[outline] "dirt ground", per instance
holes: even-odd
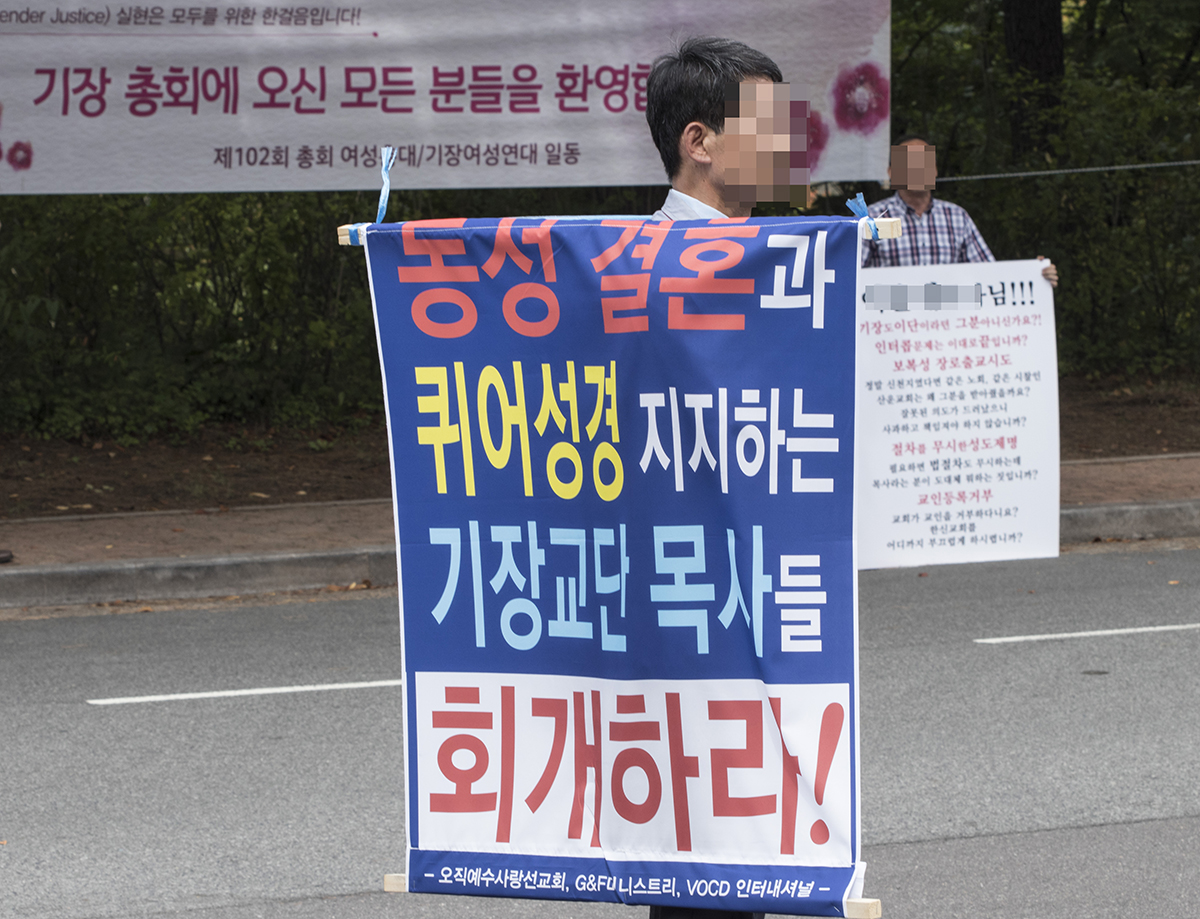
[[[161,440],[128,447],[105,441],[72,442],[0,437],[0,518],[189,509],[391,497],[386,434],[381,425],[359,432],[312,434],[213,428],[190,441],[176,445]]]
[[[1060,409],[1061,459],[1072,460],[1200,452],[1200,385],[1192,383],[1155,384],[1149,380],[1141,384],[1121,383],[1097,384],[1075,379],[1060,380]]]
[[[357,432],[302,433],[212,428],[189,442],[173,445],[165,441],[122,447],[106,441],[47,441],[0,436],[0,519],[157,510],[174,510],[391,497],[386,434],[381,425]],[[1100,384],[1065,379],[1059,387],[1063,460],[1200,452],[1200,386],[1189,384]]]

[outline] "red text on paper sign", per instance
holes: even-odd
[[[945,491],[918,495],[918,505],[949,506],[956,504],[970,504],[989,503],[993,497],[991,489],[975,489],[970,491]]]
[[[949,332],[951,328],[951,319],[936,319],[922,318],[920,319],[904,319],[872,320],[860,321],[858,327],[859,334],[865,336]]]
[[[1001,348],[1025,347],[1030,343],[1028,334],[1006,335],[995,335],[983,334],[960,337],[916,339],[907,338],[875,341],[875,347],[877,354],[884,355],[891,353],[910,354],[937,353],[947,350],[987,350]]]
[[[1002,329],[1011,329],[1019,327],[1038,327],[1042,325],[1042,314],[1019,314],[983,316],[974,315],[967,317],[957,317],[954,326],[955,330]]]
[[[930,333],[934,334],[955,331],[976,331],[984,329],[1011,330],[1016,328],[1041,326],[1042,317],[1038,314],[1013,314],[986,316],[974,315],[942,319],[898,319],[861,321],[858,326],[859,333],[866,336],[895,335],[914,335],[920,333]]]
[[[925,455],[928,447],[929,452],[938,454],[949,453],[975,453],[994,450],[1017,450],[1017,436],[988,438],[975,437],[956,440],[934,440],[931,444],[912,442],[897,442],[892,444],[892,454],[898,457],[908,455]]]
[[[1008,354],[994,354],[987,354],[932,358],[926,357],[895,360],[892,369],[892,373],[928,373],[933,371],[971,370],[990,367],[995,368],[1012,366],[1012,356]]]
[[[766,686],[753,680],[620,682],[573,676],[417,673],[416,705],[421,846],[487,851],[551,851],[584,854],[602,847],[626,853],[673,851],[704,857],[773,861],[800,853],[834,857],[849,849],[848,688],[844,684]],[[479,820],[480,814],[495,814],[494,821]]]

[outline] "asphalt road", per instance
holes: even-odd
[[[403,866],[400,694],[396,687],[103,706],[85,700],[154,694],[396,679],[400,667],[394,600],[362,595],[342,601],[0,622],[0,917],[112,917],[186,914],[201,919],[360,917],[644,917],[644,908],[383,894],[382,876]],[[861,580],[862,809],[868,896],[882,898],[886,918],[1200,916],[1200,629],[983,644],[974,639],[1200,623],[1200,551],[1141,545],[1140,550],[1068,555],[1058,560],[864,573]]]

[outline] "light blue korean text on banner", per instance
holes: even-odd
[[[858,859],[857,638],[853,514],[855,300],[859,228],[856,221],[773,218],[662,223],[631,219],[506,219],[373,224],[365,235],[384,374],[394,471],[403,635],[409,891],[599,901],[812,915],[842,915]]]

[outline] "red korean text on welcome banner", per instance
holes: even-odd
[[[419,76],[410,65],[328,67],[324,65],[263,66],[257,70],[209,62],[151,66],[140,62],[123,74],[124,88],[112,92],[128,101],[127,112],[144,119],[171,110],[189,110],[193,116],[200,114],[202,103],[214,103],[224,115],[238,116],[244,93],[242,78],[259,92],[250,94],[251,108],[311,116],[344,109],[374,109],[382,114],[407,115],[426,110],[436,114],[537,115],[552,104],[536,66],[523,62],[506,68],[499,64],[432,66],[429,76],[430,89],[418,91]],[[599,89],[604,112],[619,114],[630,108],[645,112],[645,84],[651,68],[648,64],[594,67],[590,65],[562,64],[555,74],[558,90],[553,93],[557,111],[576,117],[602,111],[589,103],[589,89]],[[75,65],[35,68],[34,75],[45,79],[44,90],[32,100],[36,107],[48,101],[57,91],[61,94],[61,114],[97,118],[109,111],[109,87],[123,76],[119,66]]]

